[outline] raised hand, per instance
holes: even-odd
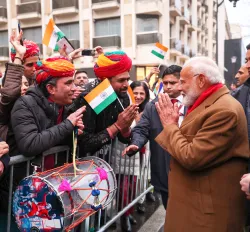
[[[71,123],[75,126],[77,126],[78,121],[82,119],[83,115],[84,111],[85,113],[86,107],[87,106],[84,106],[78,109],[78,110],[73,113],[69,115],[67,119],[70,120]]]
[[[0,141],[0,157],[4,156],[3,155],[8,153],[9,151],[9,146],[6,142],[2,141],[1,143]]]
[[[23,33],[22,29],[17,35],[16,30],[13,30],[10,37],[10,42],[13,46],[16,51],[16,56],[22,59],[23,59],[23,57],[26,52],[26,47],[22,45],[20,41],[22,40]]]
[[[73,99],[76,99],[85,89],[78,86],[77,86],[74,91],[73,95]]]
[[[133,104],[129,106],[126,109],[118,115],[118,119],[117,119],[116,123],[115,123],[119,130],[121,131],[130,127],[137,114],[138,110],[138,106],[134,104]]]
[[[164,127],[170,124],[177,124],[178,126],[179,112],[179,111],[177,103],[174,104],[174,107],[167,93],[160,93],[158,97],[158,102],[155,103],[156,108],[159,115],[159,117],[163,127]]]
[[[131,152],[135,152],[139,150],[139,147],[135,145],[130,145],[124,149],[122,153],[122,156],[125,156],[127,153]]]
[[[93,49],[97,52],[96,53],[94,57],[97,58],[98,58],[98,56],[104,53],[103,48],[100,46],[98,46]]]
[[[68,58],[71,60],[73,60],[82,56],[81,51],[85,50],[83,48],[79,48],[77,49],[76,49],[68,55]]]

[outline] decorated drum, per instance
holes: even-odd
[[[100,209],[104,209],[112,200],[116,194],[117,184],[115,176],[112,169],[108,163],[101,159],[96,157],[88,157],[76,161],[76,165],[78,169],[74,174],[74,167],[72,163],[47,171],[38,173],[27,177],[21,181],[14,193],[13,202],[13,213],[20,231],[26,232],[69,231],[79,224],[86,218]]]

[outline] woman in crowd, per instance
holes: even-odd
[[[126,157],[122,157],[120,153],[125,147],[126,145],[117,142],[115,149],[117,150],[112,152],[112,160],[113,168],[117,176],[117,180],[120,184],[119,199],[119,210],[122,210],[125,206],[131,202],[131,199],[136,197],[136,194],[144,190],[141,188],[136,188],[139,182],[141,186],[146,181],[138,181],[138,179],[142,178],[141,166],[140,157],[140,152],[137,152],[132,158]],[[139,107],[139,111],[137,116],[131,127],[134,127],[138,121],[139,121],[143,111],[146,104],[149,100],[149,91],[147,86],[144,82],[136,81],[131,83],[131,87],[133,91],[136,103]],[[137,223],[135,219],[132,215],[134,209],[132,206],[121,218],[121,222],[122,230],[128,232],[132,231],[131,223],[133,225]],[[139,210],[138,211],[143,212],[146,210],[141,203]],[[142,198],[142,203],[144,200]]]
[[[133,81],[130,86],[133,92],[135,100],[135,103],[139,106],[139,110],[138,114],[136,118],[136,122],[134,123],[138,123],[140,119],[144,109],[146,105],[149,101],[150,99],[150,95],[148,85],[143,81]],[[149,157],[150,153],[149,147],[149,143],[148,143],[139,151],[140,161],[140,177],[138,182],[136,183],[139,183],[139,192],[142,192],[146,190],[146,187],[148,180],[149,177],[150,179]],[[144,202],[145,200],[145,196],[144,195],[139,201],[137,205],[137,210],[140,214],[145,212]],[[136,125],[132,124],[132,127]],[[152,194],[151,192],[148,194]]]

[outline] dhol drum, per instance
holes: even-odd
[[[104,209],[112,200],[116,194],[117,184],[115,176],[112,169],[108,163],[101,159],[96,157],[88,157],[76,161],[77,168],[81,170],[74,173],[74,168],[72,163],[50,170],[29,176],[22,180],[14,193],[13,200],[13,212],[20,231],[26,232],[69,231],[79,224],[86,218],[100,209]]]

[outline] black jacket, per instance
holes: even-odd
[[[247,119],[248,127],[248,133],[249,145],[250,143],[250,77],[244,84],[232,92],[231,94],[234,98],[240,102],[243,108]]]
[[[105,145],[111,143],[111,138],[108,133],[107,128],[117,121],[118,116],[123,110],[118,100],[116,100],[106,108],[99,114],[97,115],[85,100],[83,97],[85,96],[99,84],[100,84],[100,80],[97,79],[85,86],[85,90],[81,96],[82,102],[81,100],[81,105],[86,105],[86,111],[83,116],[83,122],[85,127],[84,132],[80,137],[79,148],[80,146],[80,156],[86,156],[87,152],[92,154],[96,152],[101,149]],[[127,95],[123,98],[119,98],[125,109],[130,103]],[[118,133],[118,138],[121,142],[126,143],[130,141],[124,138]],[[107,154],[102,154],[105,155]]]
[[[170,159],[170,155],[155,142],[155,138],[159,135],[163,128],[161,123],[154,103],[158,101],[158,98],[157,98],[147,104],[144,110],[141,118],[138,124],[133,128],[132,133],[132,139],[131,144],[137,145],[141,149],[148,141],[150,142],[151,158],[150,162],[151,166],[151,182],[153,186],[157,189],[162,190],[168,192],[168,175]]]
[[[62,145],[69,144],[72,139],[72,135],[74,128],[73,124],[67,119],[65,119],[67,116],[67,111],[64,109],[63,122],[57,125],[56,124],[58,112],[58,106],[54,103],[50,103],[47,99],[42,93],[38,87],[30,87],[25,96],[20,97],[16,102],[12,110],[11,115],[11,123],[8,134],[7,141],[10,147],[10,154],[11,156],[19,154],[22,154],[26,156],[34,156],[42,154],[45,151],[57,145]]]

